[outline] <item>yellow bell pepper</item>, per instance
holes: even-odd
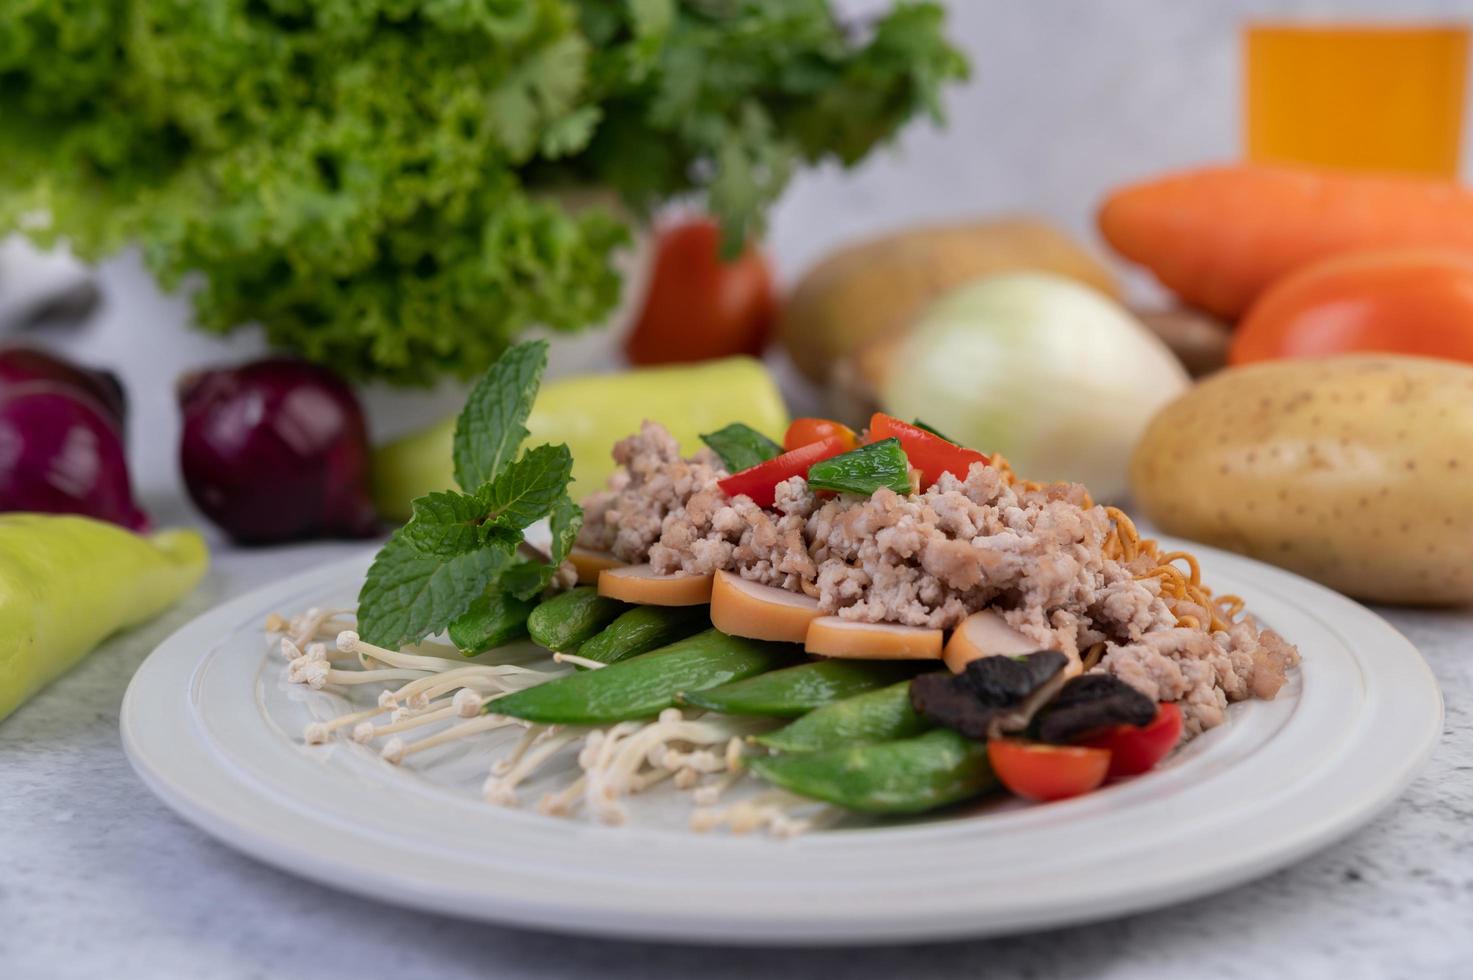
[[[77,516],[13,513],[0,515],[0,719],[74,665],[110,635],[150,619],[195,587],[207,568],[208,552],[200,535],[188,530],[165,530],[149,536],[135,534],[112,524]]]
[[[573,481],[568,490],[575,500],[598,489],[614,469],[611,452],[615,442],[635,432],[646,418],[666,425],[688,455],[702,447],[698,436],[739,420],[780,441],[789,421],[787,411],[775,382],[761,362],[749,357],[733,357],[701,363],[629,370],[613,374],[573,377],[543,384],[526,425],[530,433],[526,445],[567,443],[574,458]],[[454,486],[451,450],[456,419],[452,418],[378,448],[374,456],[374,493],[379,512],[388,519],[408,520],[413,498]]]

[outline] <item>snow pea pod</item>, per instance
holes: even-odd
[[[448,637],[464,656],[470,657],[527,637],[529,616],[536,606],[534,601],[521,599],[508,593],[492,592],[479,598],[447,628]]]
[[[594,725],[649,718],[674,705],[679,694],[713,687],[790,664],[797,654],[797,646],[732,637],[710,629],[656,650],[601,669],[578,673],[489,702],[488,711],[541,723]]]
[[[580,644],[600,632],[629,607],[622,602],[598,595],[596,587],[584,586],[568,590],[538,605],[530,614],[527,625],[532,640],[547,649],[564,652],[575,650]]]
[[[0,515],[0,719],[74,665],[111,634],[149,620],[194,588],[206,571],[208,555],[203,538],[189,530],[165,530],[145,537],[101,521],[75,516],[19,513]]]
[[[622,613],[604,629],[581,644],[578,649],[579,656],[606,664],[613,664],[659,648],[710,627],[709,606],[668,607],[652,606],[635,606]]]
[[[826,660],[798,665],[681,696],[686,704],[727,714],[796,717],[815,709],[913,676],[918,670],[914,663],[880,661]]]
[[[752,771],[765,780],[796,793],[861,812],[881,814],[919,813],[980,795],[998,785],[987,760],[987,747],[948,729],[936,729],[913,738],[817,752],[778,755],[748,763]]]
[[[821,707],[777,730],[757,737],[756,741],[766,747],[786,752],[812,752],[866,743],[896,740],[921,734],[932,726],[913,709],[909,695],[910,681],[906,680],[880,689],[856,695]]]

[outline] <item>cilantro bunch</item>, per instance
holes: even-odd
[[[396,648],[453,626],[461,617],[474,614],[473,606],[491,594],[526,600],[541,592],[570,551],[582,522],[582,511],[567,494],[573,460],[567,445],[541,445],[518,455],[528,430],[524,427],[546,365],[547,343],[538,340],[511,347],[475,385],[457,421],[453,444],[454,474],[460,491],[435,492],[413,500],[413,518],[391,536],[375,558],[359,595],[359,633],[371,643]],[[552,545],[545,561],[522,554],[523,531],[545,517],[549,522]]]
[[[622,210],[568,207],[555,192],[568,187],[611,189],[636,214],[672,196],[702,192],[736,244],[753,232],[798,165],[829,159],[852,165],[919,111],[937,112],[939,88],[966,73],[965,61],[941,38],[941,10],[932,3],[904,3],[869,26],[843,26],[821,0],[412,0],[5,0],[0,18],[0,232],[20,227],[41,241],[64,237],[85,258],[98,258],[133,240],[166,286],[195,273],[197,323],[221,334],[255,321],[273,343],[353,376],[423,384],[445,374],[474,377],[530,325],[572,330],[603,319],[619,297],[613,253],[630,238]]]

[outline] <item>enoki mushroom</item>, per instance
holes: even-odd
[[[304,742],[319,746],[344,736],[361,745],[377,744],[379,757],[399,766],[419,753],[517,725],[526,729],[493,764],[482,789],[486,801],[503,806],[519,805],[521,787],[561,757],[576,762],[575,773],[564,786],[543,795],[537,805],[543,813],[568,816],[583,811],[610,825],[626,821],[628,798],[665,782],[689,794],[696,807],[690,824],[698,830],[725,827],[738,834],[761,828],[777,836],[798,833],[812,825],[813,801],[767,791],[755,799],[717,808],[724,795],[747,775],[743,760],[750,737],[772,728],[773,720],[664,711],[652,722],[624,722],[601,728],[530,724],[493,713],[496,698],[570,674],[569,668],[601,669],[605,664],[570,654],[553,654],[551,670],[513,664],[473,664],[429,653],[437,644],[421,644],[413,650],[392,650],[367,643],[355,632],[349,611],[314,609],[292,619],[272,615],[266,624],[287,663],[286,680],[320,690],[384,684],[374,705],[305,726]]]

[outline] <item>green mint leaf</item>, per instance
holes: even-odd
[[[897,493],[906,494],[910,492],[909,462],[897,438],[888,438],[812,464],[806,480],[811,489],[853,493],[868,496],[881,487],[887,487]]]
[[[483,528],[488,512],[488,505],[481,496],[442,490],[417,498],[412,502],[413,517],[403,529],[403,534],[415,551],[423,555],[450,558],[482,547],[485,542]]]
[[[952,439],[918,418],[914,418],[912,424],[916,427],[955,445],[959,445],[956,440]]]
[[[564,492],[553,505],[549,519],[551,538],[550,554],[547,562],[530,561],[509,566],[499,580],[500,588],[511,595],[521,598],[530,598],[545,589],[560,565],[565,561],[575,542],[583,517],[581,508]]]
[[[545,341],[532,341],[519,344],[507,350],[474,386],[457,421],[453,443],[454,475],[462,490],[472,491],[496,479],[507,464],[516,458],[520,445],[528,434],[524,424],[529,414],[546,365],[548,345]]]
[[[476,494],[486,504],[485,519],[501,527],[521,530],[548,514],[560,497],[564,496],[571,475],[572,459],[568,446],[560,444],[555,446],[544,445],[535,448],[503,470],[494,481]]]
[[[729,472],[734,473],[744,470],[781,454],[783,450],[780,445],[761,433],[741,423],[733,423],[715,432],[701,435],[700,439],[720,457]]]
[[[418,641],[441,630],[467,610],[510,559],[512,548],[484,548],[447,559],[418,553],[402,529],[390,537],[376,557],[358,596],[359,634],[368,642],[391,648]]]

